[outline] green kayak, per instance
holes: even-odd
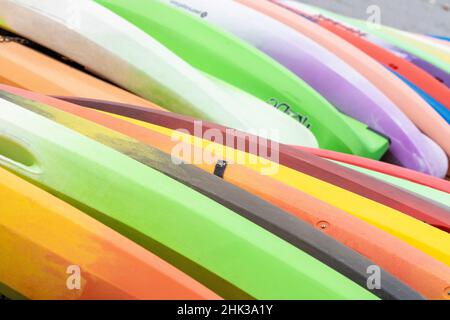
[[[254,298],[259,299],[377,299],[370,292],[288,243],[208,198],[155,170],[46,118],[51,118],[50,107],[13,95],[1,92],[0,97],[0,142],[0,165],[22,176],[58,196],[153,252],[207,286],[223,297],[230,299]],[[123,136],[125,143],[135,143],[133,139]],[[118,139],[117,144],[124,142]]]
[[[0,5],[0,26],[54,51],[76,62],[92,72],[171,111],[192,116],[200,120],[206,120],[245,132],[256,133],[263,137],[288,144],[317,147],[317,141],[312,132],[289,116],[276,110],[263,101],[246,92],[212,76],[208,76],[193,67],[152,37],[115,13],[93,1],[53,0],[1,0]],[[77,13],[79,20],[75,21],[73,12]]]
[[[368,129],[366,125],[346,116],[340,112],[307,84],[286,68],[268,56],[229,33],[224,32],[200,19],[157,0],[144,1],[138,0],[123,1],[119,0],[95,0],[100,4],[129,21],[158,41],[189,63],[204,72],[231,84],[271,104],[279,110],[285,112],[311,129],[322,148],[379,159],[388,148],[387,140]]]

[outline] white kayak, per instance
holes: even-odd
[[[310,131],[293,119],[260,100],[236,88],[206,76],[188,64],[158,42],[142,31],[102,6],[90,0],[1,0],[0,5],[0,26],[25,37],[68,57],[95,73],[169,110],[213,122],[247,132],[256,133],[263,137],[272,139],[283,143],[317,147],[317,141]]]

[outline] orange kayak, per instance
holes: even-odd
[[[445,231],[450,233],[450,217],[448,208],[437,205],[402,189],[333,163],[318,158],[294,148],[285,145],[275,146],[269,141],[267,149],[275,148],[279,158],[275,160],[282,165],[329,183],[397,210]],[[224,137],[228,129],[216,125],[204,122],[198,123],[193,119],[185,116],[128,105],[104,102],[97,100],[70,98],[64,97],[63,99],[92,108],[147,122],[175,130],[179,129],[186,130],[191,134],[201,138],[205,135],[206,130],[219,130]],[[246,152],[255,153],[245,142],[245,148],[239,149]],[[235,146],[240,144],[234,142]],[[267,150],[272,154],[272,150]],[[258,137],[248,138],[253,139]]]
[[[153,254],[64,202],[18,177],[4,169],[0,168],[0,253],[0,287],[5,286],[29,299],[199,299],[220,299],[216,294]]]
[[[281,208],[296,217],[305,221],[373,261],[402,281],[428,298],[437,299],[443,299],[445,290],[449,283],[450,268],[432,258],[395,237],[388,234],[340,210],[273,179],[262,175],[241,165],[229,163],[222,177],[227,181],[248,191]],[[178,142],[171,141],[170,137],[137,125],[112,117],[100,112],[79,107],[68,103],[52,101],[37,97],[32,97],[39,101],[49,103],[62,110],[95,122],[99,124],[127,135],[170,154]],[[195,165],[209,172],[217,174],[215,164],[197,163]],[[182,160],[193,163],[193,159],[188,156]]]
[[[153,103],[146,100],[115,86],[50,57],[38,51],[13,41],[11,42],[0,42],[0,83],[6,84],[40,93],[52,95],[69,95],[88,98],[93,98],[132,104],[163,110],[162,108]]]

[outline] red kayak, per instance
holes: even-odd
[[[326,150],[300,147],[294,147],[299,149],[316,155],[320,157],[360,167],[406,180],[445,192],[450,194],[450,184],[448,181],[424,174],[419,172],[383,162],[346,154]]]
[[[277,4],[290,10],[316,23],[345,40],[385,66],[405,78],[425,92],[450,110],[450,91],[448,87],[428,73],[414,64],[371,42],[363,38],[361,34],[351,29],[336,21],[321,15],[311,15],[296,8],[289,7],[277,1],[272,1]]]
[[[450,214],[449,210],[406,191],[363,174],[336,164],[294,147],[285,145],[279,145],[279,162],[283,165],[330,183],[397,210],[450,233]],[[210,129],[219,129],[224,135],[227,128],[206,122],[199,122],[189,117],[157,110],[152,110],[148,108],[88,99],[60,97],[65,100],[79,105],[136,119],[175,130],[180,129],[186,130],[191,134],[203,138],[203,131]],[[244,134],[245,144],[238,144],[238,139],[242,139],[242,135],[237,132],[233,135],[234,145],[238,145],[240,150],[253,153],[255,149],[250,147],[251,135]],[[274,145],[267,142],[267,146]]]

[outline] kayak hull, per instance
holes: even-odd
[[[63,196],[73,204],[82,205],[86,212],[133,240],[199,281],[224,298],[272,298],[276,299],[353,298],[374,299],[373,295],[333,270],[258,226],[189,188],[120,153],[80,135],[35,113],[2,100],[0,116],[2,130],[12,136],[19,137],[34,147],[32,154],[39,155],[39,164],[42,174],[36,176],[12,163],[1,161],[2,165]],[[2,92],[2,96],[15,101],[25,107],[43,113],[45,105]],[[78,188],[96,185],[96,191],[88,193]],[[134,142],[131,138],[114,139],[116,144]],[[74,170],[57,170],[59,161],[63,161],[65,168],[69,167]],[[102,186],[94,184],[99,178],[103,181]],[[321,272],[321,277],[309,273]],[[190,207],[188,203],[195,203],[195,208]],[[235,251],[236,246],[240,248],[239,253]],[[305,270],[305,264],[312,268]],[[298,280],[298,285],[291,285]]]
[[[0,206],[2,213],[0,220],[0,245],[2,253],[0,257],[0,282],[29,299],[82,299],[179,299],[183,300],[210,299],[220,299],[218,296],[184,274],[144,249],[62,201],[1,168],[0,171]],[[70,282],[70,276],[78,270],[80,278],[78,290],[71,290],[71,285],[78,286],[76,281]]]

